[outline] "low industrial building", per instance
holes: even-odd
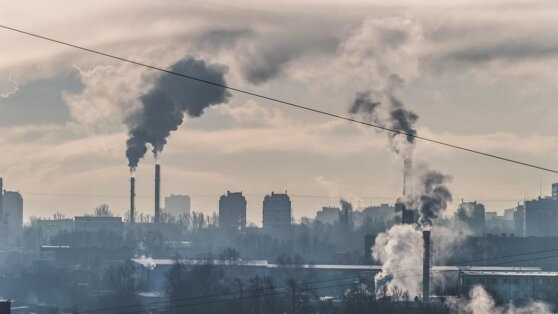
[[[556,306],[558,299],[558,272],[508,271],[488,271],[468,270],[460,272],[460,277],[459,290],[461,296],[467,296],[472,288],[477,285],[481,285],[499,301],[503,303],[512,302],[519,305],[527,303],[532,300],[540,300],[552,305]]]

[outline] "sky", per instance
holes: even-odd
[[[195,58],[222,70],[227,85],[361,120],[361,116],[347,113],[357,92],[385,90],[394,74],[402,80],[396,91],[405,106],[419,116],[416,126],[419,135],[551,168],[558,162],[558,125],[555,114],[558,95],[558,33],[558,3],[551,1],[455,1],[448,5],[445,1],[266,1],[164,1],[110,1],[80,2],[64,0],[19,2],[1,0],[0,24],[32,32],[167,69],[184,58]],[[125,153],[129,119],[141,109],[141,98],[154,89],[162,73],[5,30],[0,28],[0,172],[6,190],[18,190],[23,194],[25,216],[49,217],[56,211],[72,216],[89,212],[95,206],[105,202],[120,216],[128,210],[129,170]],[[162,193],[191,195],[193,211],[217,212],[219,196],[229,191],[242,191],[248,198],[248,221],[260,226],[263,197],[273,191],[290,193],[295,217],[313,217],[322,206],[338,205],[340,196],[349,200],[358,208],[383,203],[392,203],[402,192],[402,161],[390,147],[388,135],[377,130],[232,92],[227,102],[207,107],[200,117],[188,117],[170,136],[159,158],[162,166]],[[483,202],[488,211],[501,211],[527,199],[550,193],[550,184],[558,180],[556,175],[417,140],[413,155],[415,163],[452,176],[450,187],[454,200],[447,209],[450,215],[461,200]],[[154,157],[148,152],[136,170],[138,211],[152,214]]]

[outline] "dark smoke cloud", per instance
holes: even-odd
[[[191,117],[198,117],[202,115],[206,107],[227,102],[231,94],[223,88],[193,81],[184,80],[170,74],[163,74],[157,81],[153,89],[140,98],[142,106],[141,110],[126,121],[129,129],[129,136],[126,154],[131,170],[135,169],[147,151],[147,143],[151,144],[153,153],[156,157],[163,149],[171,132],[176,130],[183,122],[185,113]],[[225,67],[207,64],[202,60],[187,57],[174,64],[171,68],[172,71],[186,74],[219,84],[226,85],[224,75],[226,71]]]
[[[414,124],[418,119],[418,115],[412,111],[402,108],[397,109],[393,109],[390,113],[391,128],[398,131],[406,133],[406,138],[407,142],[411,144],[414,143],[415,137],[413,136],[417,134],[417,132],[414,128]],[[394,137],[403,134],[393,134],[390,136]]]
[[[389,77],[389,88],[379,93],[375,93],[372,91],[357,92],[355,98],[348,111],[351,114],[362,114],[365,120],[369,121],[384,127],[408,134],[408,135],[393,133],[389,134],[392,147],[397,154],[402,154],[402,149],[401,144],[396,141],[402,136],[405,136],[407,145],[413,145],[417,132],[414,126],[419,117],[416,113],[405,108],[403,102],[392,94],[394,89],[402,84],[401,80],[396,74]],[[381,101],[371,99],[376,94],[381,94],[385,96],[386,102],[389,115],[384,118],[379,117],[378,110],[383,104]]]
[[[419,223],[424,226],[427,225],[432,225],[432,220],[438,217],[440,213],[446,209],[447,205],[452,199],[452,195],[448,188],[443,185],[451,180],[451,176],[444,175],[436,171],[428,171],[421,176],[422,191],[419,200],[418,210],[420,214]]]
[[[381,105],[381,102],[372,100],[372,94],[369,90],[364,92],[356,92],[355,99],[351,105],[349,109],[349,114],[365,113],[369,115],[373,115],[377,107]]]

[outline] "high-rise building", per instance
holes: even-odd
[[[484,204],[475,202],[462,202],[459,207],[456,213],[456,217],[459,223],[470,229],[471,232],[476,235],[483,235],[485,232],[485,209]]]
[[[8,225],[9,235],[9,242],[13,243],[21,238],[23,230],[23,198],[19,192],[5,191],[3,197],[3,204],[4,218]]]
[[[191,198],[186,195],[176,195],[172,194],[165,198],[165,212],[173,216],[178,219],[182,215],[184,214],[188,215],[190,213],[191,203]]]
[[[523,237],[526,235],[525,230],[526,217],[525,206],[523,205],[518,205],[515,212],[514,213],[514,217],[513,217],[515,228],[515,235],[518,236]]]
[[[558,200],[549,197],[545,197],[534,200],[525,202],[525,226],[526,236],[537,236],[541,237],[552,236],[558,236],[558,229],[555,227],[558,226]]]
[[[263,202],[263,230],[266,232],[277,235],[287,235],[290,233],[292,214],[291,202],[287,193],[283,194],[271,192],[271,195],[266,195]]]
[[[242,194],[242,192],[233,192],[227,191],[227,194],[220,197],[219,204],[219,228],[223,230],[231,231],[235,231],[242,230],[246,227],[246,209],[247,203],[245,198]]]

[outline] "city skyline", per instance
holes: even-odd
[[[510,19],[502,19],[495,13],[501,4],[485,5],[481,3],[446,5],[435,2],[428,12],[403,1],[400,6],[381,3],[366,5],[355,3],[343,8],[333,5],[323,7],[324,15],[315,21],[304,18],[312,13],[308,6],[292,4],[283,9],[253,5],[251,18],[243,19],[241,5],[220,4],[210,10],[199,4],[177,4],[161,10],[200,12],[199,17],[189,23],[170,13],[163,21],[184,26],[183,31],[163,23],[151,33],[143,33],[131,19],[104,21],[113,32],[105,32],[88,27],[85,21],[118,13],[122,5],[106,6],[90,5],[89,19],[52,22],[39,16],[22,22],[11,19],[10,10],[31,13],[28,8],[14,4],[0,16],[19,27],[67,40],[165,67],[188,53],[228,67],[225,77],[231,85],[345,115],[352,99],[359,90],[381,85],[386,76],[396,72],[405,82],[400,95],[409,108],[421,115],[416,128],[421,135],[549,167],[556,162],[556,128],[546,113],[553,108],[552,72],[541,69],[542,64],[555,62],[553,51],[535,35],[538,28],[554,22],[552,10],[505,4]],[[3,30],[8,48],[1,53],[0,68],[5,74],[0,83],[0,128],[3,146],[10,147],[10,153],[0,156],[3,177],[26,196],[26,215],[46,216],[54,210],[76,215],[104,201],[120,212],[127,208],[127,200],[46,196],[40,194],[127,195],[128,172],[124,156],[126,131],[122,120],[158,74],[148,70],[80,52]],[[233,93],[229,104],[208,108],[202,117],[186,121],[171,137],[160,158],[167,175],[162,187],[166,194],[217,195],[227,190],[243,190],[263,196],[271,191],[290,190],[302,195],[339,196],[354,200],[376,197],[398,197],[401,190],[401,161],[391,153],[384,134],[350,124],[317,116]],[[417,141],[416,160],[440,166],[440,170],[453,176],[452,189],[455,199],[508,201],[485,202],[486,206],[499,211],[539,195],[539,179],[546,185],[558,180],[557,176]],[[353,48],[354,41],[383,45],[380,31],[399,32],[404,40],[377,52],[385,55],[382,62],[365,60],[361,55],[367,51]],[[152,157],[147,155],[138,168],[138,208],[150,208],[151,201],[142,201],[151,190]],[[519,28],[515,35],[526,40],[506,53],[496,49],[514,44],[505,36],[498,36],[493,42],[474,24],[489,25],[494,32],[509,26],[512,19]],[[308,216],[325,203],[293,199],[296,217]],[[292,20],[293,25],[305,25],[297,37],[285,37],[291,29],[279,30],[272,22],[271,17]],[[217,201],[193,200],[192,206],[208,212],[217,211]],[[248,199],[248,216],[250,221],[261,221],[256,199]],[[526,28],[522,16],[537,13],[545,23]],[[479,39],[477,47],[451,40],[452,33]],[[136,14],[150,20],[151,5],[147,1],[134,8]],[[339,74],[335,80],[319,67],[323,61]],[[78,37],[67,31],[69,22],[83,27]],[[465,6],[468,12],[483,12],[478,19],[454,9]],[[262,58],[278,58],[267,68],[258,61]],[[232,51],[251,58],[230,59]],[[269,51],[261,38],[269,39],[268,46],[284,48]],[[68,13],[82,8],[67,4]],[[290,10],[298,10],[299,16],[289,17]],[[330,22],[326,28],[317,27],[324,21]],[[428,20],[438,16],[438,26]],[[509,68],[517,59],[521,66]],[[429,53],[436,46],[441,53]],[[264,180],[266,173],[275,180]],[[344,17],[333,14],[340,9]],[[540,122],[526,125],[524,120]],[[304,46],[308,37],[315,40]],[[227,11],[239,13],[233,18]]]

